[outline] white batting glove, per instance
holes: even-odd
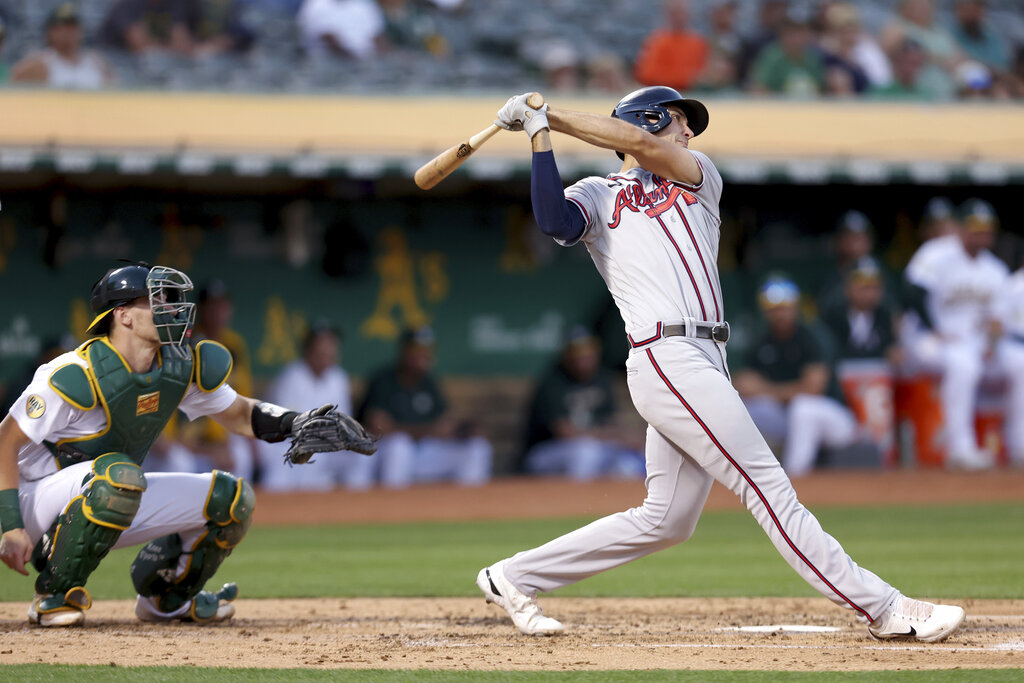
[[[527,104],[527,99],[531,93],[525,93],[510,98],[498,112],[498,117],[495,121],[495,124],[505,129],[514,131],[525,130],[531,139],[540,130],[550,128],[546,114],[549,105],[545,104],[539,109],[534,109]]]
[[[517,117],[513,116],[513,112],[517,99],[524,96],[513,96],[497,111],[497,118],[493,123],[504,129],[517,132],[523,130],[521,117]]]

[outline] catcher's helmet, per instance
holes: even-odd
[[[687,117],[687,123],[695,138],[707,128],[709,121],[709,115],[705,106],[698,100],[685,98],[675,89],[665,86],[651,86],[635,90],[621,99],[612,112],[612,117],[620,119],[651,133],[656,133],[669,125],[671,121],[671,115],[667,108],[670,104],[679,107]],[[623,158],[623,154],[617,151],[618,157]]]
[[[153,314],[153,320],[162,343],[181,346],[188,337],[195,317],[195,304],[187,301],[186,293],[194,288],[191,281],[183,272],[164,266],[150,266],[141,263],[122,266],[110,270],[94,284],[89,303],[96,316],[87,329],[87,334],[106,334],[110,329],[110,312],[139,298],[147,297]]]

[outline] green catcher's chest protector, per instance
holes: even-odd
[[[112,452],[126,453],[136,464],[141,465],[149,450],[179,406],[202,360],[202,376],[196,379],[201,390],[212,391],[224,381],[231,367],[231,355],[221,344],[202,342],[195,352],[186,347],[184,355],[163,345],[159,352],[160,363],[148,373],[133,373],[105,336],[82,344],[77,353],[88,361],[88,369],[76,364],[65,365],[54,372],[50,379],[51,386],[68,402],[82,409],[93,409],[99,401],[107,415],[107,427],[95,435],[62,440],[55,444],[46,443],[62,468]]]

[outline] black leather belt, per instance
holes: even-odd
[[[705,322],[694,322],[693,335],[687,335],[685,324],[658,325],[657,332],[653,337],[636,342],[630,337],[629,340],[631,347],[636,348],[652,343],[664,337],[677,336],[692,336],[703,339],[708,339],[724,343],[730,339],[730,327],[728,322],[715,323]]]

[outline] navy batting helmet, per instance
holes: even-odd
[[[667,108],[673,105],[679,107],[686,116],[688,125],[695,137],[700,134],[708,127],[709,115],[705,106],[698,100],[685,98],[675,89],[665,86],[651,86],[638,89],[622,98],[612,112],[612,117],[620,119],[651,133],[656,133],[671,124],[671,115]],[[616,152],[621,159],[623,154]]]

